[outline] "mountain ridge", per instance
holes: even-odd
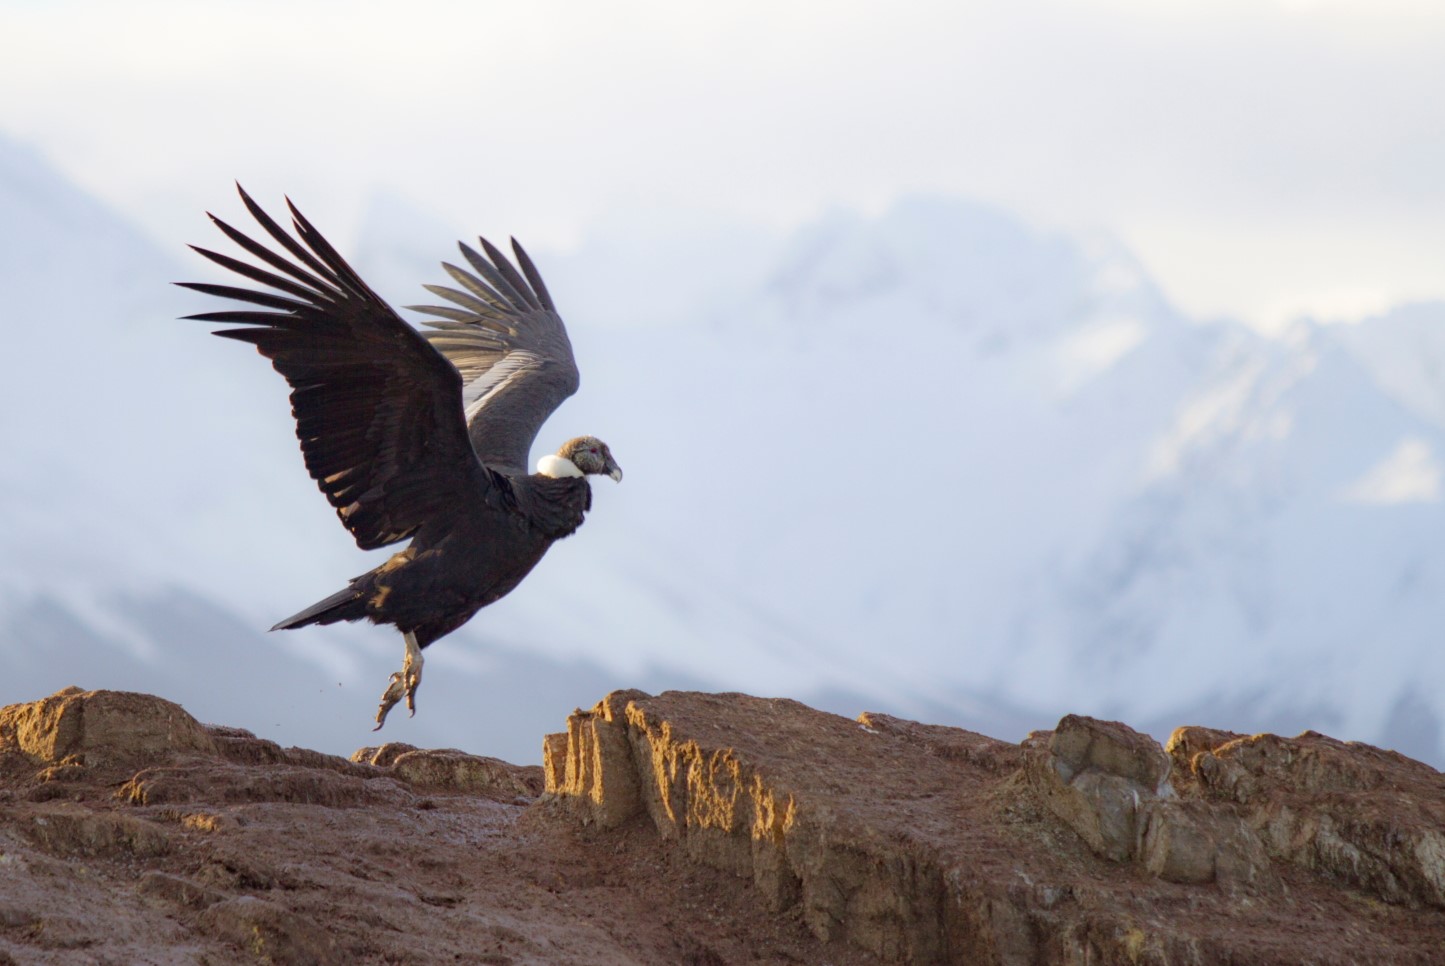
[[[873,218],[841,212],[785,242],[700,229],[684,246],[638,227],[542,264],[583,362],[583,391],[560,410],[538,446],[578,431],[605,434],[630,472],[626,485],[603,493],[581,534],[558,545],[524,587],[437,649],[421,711],[431,744],[474,731],[475,698],[552,715],[625,680],[652,688],[710,686],[805,697],[873,695],[873,706],[1013,735],[1070,711],[1164,723],[1174,708],[1228,709],[1239,732],[1317,724],[1441,761],[1445,693],[1419,684],[1445,677],[1437,636],[1445,593],[1437,474],[1445,433],[1433,417],[1432,332],[1445,331],[1445,305],[1409,308],[1401,337],[1362,349],[1372,329],[1301,325],[1285,339],[1180,317],[1132,257],[1112,244],[1042,232],[992,208],[918,198]],[[0,271],[22,310],[28,361],[6,385],[4,428],[16,456],[0,470],[13,546],[0,603],[0,649],[25,674],[5,694],[61,680],[45,654],[98,661],[132,688],[163,667],[184,700],[261,731],[282,717],[296,739],[332,747],[366,720],[399,646],[388,630],[354,627],[262,638],[260,630],[366,567],[302,472],[281,382],[261,364],[173,316],[202,307],[167,290],[181,269],[143,245],[49,212],[95,211],[77,189],[50,175],[0,187],[0,201],[24,193],[30,214],[0,233],[45,255],[41,272]],[[357,264],[414,266],[413,235],[388,228],[409,210],[393,199],[365,222]],[[73,250],[96,280],[124,276],[123,293],[97,286],[72,303]],[[209,613],[215,648],[195,661],[196,636],[169,631]],[[615,293],[596,327],[579,292]],[[1405,360],[1421,360],[1402,395],[1384,389]],[[204,669],[208,660],[235,684],[222,701]],[[375,279],[382,291],[411,289],[427,279]],[[645,297],[658,265],[667,266],[657,303]],[[581,255],[606,250],[605,269],[587,269]]]
[[[307,964],[471,960],[499,963],[995,963],[1005,966],[1082,962],[1316,964],[1431,964],[1445,940],[1445,775],[1393,752],[1306,733],[1292,739],[1185,726],[1164,747],[1121,723],[1071,715],[1017,743],[866,711],[851,720],[789,700],[700,692],[613,692],[548,738],[544,767],[524,767],[463,751],[389,742],[339,757],[264,740],[241,728],[200,724],[179,705],[154,695],[74,688],[0,710],[0,843],[5,844],[6,888],[0,899],[0,957],[100,964],[113,961]]]

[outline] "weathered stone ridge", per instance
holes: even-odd
[[[1445,945],[1445,776],[1393,753],[1308,733],[1292,739],[1182,727],[1165,748],[1122,724],[1072,716],[1018,744],[867,712],[854,721],[789,701],[725,694],[616,692],[545,740],[545,768],[523,768],[453,749],[429,750],[391,742],[344,758],[275,744],[238,729],[201,725],[175,704],[145,695],[70,689],[37,702],[0,709],[0,964],[202,963],[773,964],[1249,964],[1440,963]]]
[[[39,701],[0,709],[0,746],[13,748],[36,763],[101,765],[112,762],[142,761],[176,751],[214,751],[214,743],[207,731],[178,705],[151,696],[111,691],[86,692],[73,686]]]
[[[1072,715],[1015,746],[970,733],[865,713],[855,722],[788,702],[729,695],[617,693],[569,720],[567,733],[546,741],[548,794],[597,826],[614,827],[645,818],[665,840],[679,840],[694,859],[749,879],[775,910],[797,914],[820,940],[843,939],[889,962],[1030,963],[1354,963],[1367,948],[1370,962],[1438,962],[1444,949],[1445,777],[1395,753],[1313,735],[1248,737],[1201,728],[1179,728],[1166,749],[1126,726]]]

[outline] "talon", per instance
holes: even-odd
[[[403,682],[404,678],[402,672],[393,672],[390,677],[388,685],[381,697],[376,717],[376,725],[373,731],[380,730],[384,724],[385,719],[390,711],[403,697]]]
[[[387,687],[380,699],[374,731],[381,730],[388,713],[405,697],[410,716],[414,717],[416,711],[415,696],[421,682],[424,659],[412,633],[405,634],[406,648],[402,670],[391,673]]]

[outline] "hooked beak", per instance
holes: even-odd
[[[623,477],[623,472],[616,462],[609,458],[606,471],[607,475],[616,482],[620,482]]]

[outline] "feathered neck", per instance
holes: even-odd
[[[537,474],[553,478],[578,477],[584,476],[582,470],[570,460],[555,454],[547,454],[538,459]]]

